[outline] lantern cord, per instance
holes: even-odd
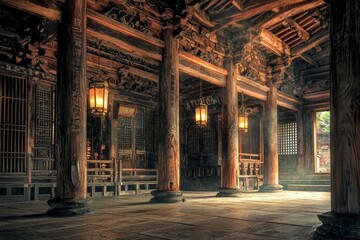
[[[200,103],[202,103],[202,81],[200,78]]]

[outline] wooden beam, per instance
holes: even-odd
[[[9,0],[0,0],[0,3],[22,11],[29,12],[27,13],[33,14],[40,17],[46,18],[50,20],[56,21],[60,21],[61,17],[61,12],[59,9],[47,8],[40,5],[36,4],[29,0],[15,0],[17,1]]]
[[[96,12],[90,9],[87,9],[87,13],[88,19],[91,19],[98,23],[111,29],[125,34],[130,36],[135,37],[145,42],[150,43],[156,46],[164,48],[164,41],[161,40],[153,37],[137,30],[129,26],[122,23],[116,21],[102,14]]]
[[[319,63],[312,59],[307,53],[302,53],[304,54],[299,54],[298,56],[305,61],[312,65],[316,67],[319,67],[320,66]]]
[[[231,2],[238,10],[242,11],[244,10],[244,6],[242,0],[231,0]]]
[[[310,35],[308,31],[307,31],[300,25],[294,20],[291,18],[287,18],[284,23],[292,27],[297,29],[297,33],[300,38],[305,42],[309,40],[310,39]]]
[[[179,57],[187,60],[195,64],[200,65],[205,68],[216,73],[223,75],[227,75],[227,71],[224,69],[212,64],[201,59],[195,56],[184,51],[179,51]]]
[[[90,36],[109,42],[120,48],[132,53],[133,54],[137,56],[144,57],[161,61],[162,57],[160,53],[156,53],[150,52],[144,49],[142,49],[127,42],[121,39],[111,36],[110,33],[108,34],[104,32],[92,29],[93,28],[88,28],[86,33]]]
[[[279,5],[284,6],[290,5],[298,2],[301,0],[269,0],[260,5],[257,5],[253,7],[247,9],[240,13],[237,13],[232,15],[228,17],[224,17],[224,15],[214,16],[212,20],[214,21],[218,21],[222,19],[224,19],[224,21],[219,23],[213,27],[208,30],[211,32],[215,32],[228,26],[236,22],[239,22],[250,18],[263,13],[271,10],[277,7],[279,7]]]
[[[312,37],[311,40],[304,45],[301,45],[293,49],[292,53],[293,55],[294,56],[302,54],[308,51],[317,45],[329,39],[329,34],[326,30],[325,32],[320,32]]]
[[[328,91],[324,91],[309,93],[305,93],[303,96],[304,99],[307,100],[316,100],[329,99],[330,97],[330,90],[326,90]]]
[[[266,101],[267,97],[267,92],[269,91],[269,87],[266,86],[256,82],[244,76],[238,75],[237,78],[238,82],[237,87],[237,91],[239,92],[243,92],[247,95],[263,101]],[[298,110],[298,104],[299,106],[302,102],[298,99],[294,97],[284,93],[280,91],[277,91],[277,104],[280,106],[296,111]]]
[[[302,2],[294,5],[278,13],[274,16],[272,16],[265,20],[263,22],[259,24],[260,28],[266,28],[270,27],[275,24],[285,20],[285,19],[305,11],[307,11],[316,7],[320,6],[324,4],[323,0],[307,0],[309,1]]]
[[[124,67],[124,72],[130,73],[150,80],[156,82],[160,81],[159,80],[159,76],[156,74],[150,73],[140,69],[134,67],[128,66],[118,62],[103,57],[99,57],[90,53],[87,53],[87,66],[89,69],[91,68],[95,69],[100,67],[99,66],[100,64],[101,69],[105,71],[110,73],[116,78],[117,73],[117,69]]]
[[[261,29],[259,36],[260,38],[260,44],[261,44],[269,49],[276,54],[276,55],[281,56],[285,54],[287,55],[291,55],[290,47],[279,38],[275,35],[271,33],[271,32],[265,29]]]

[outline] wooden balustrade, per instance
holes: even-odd
[[[217,172],[218,168],[217,166],[198,166],[194,167],[189,167],[185,168],[185,176],[194,177],[192,178],[203,177],[209,177],[218,176]]]
[[[158,183],[158,170],[156,169],[123,168],[122,167],[122,160],[112,159],[110,160],[87,160],[88,166],[87,173],[88,171],[88,192],[90,196],[101,196],[118,195],[132,193],[139,194],[137,193],[147,192],[151,190],[155,190]]]

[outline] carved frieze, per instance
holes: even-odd
[[[161,36],[160,29],[157,29],[152,20],[147,17],[146,15],[139,12],[133,11],[128,11],[131,10],[123,6],[113,6],[110,10],[103,14],[106,16],[119,22],[127,25],[150,36],[160,38]]]
[[[215,33],[209,33],[205,26],[201,26],[192,16],[190,11],[186,16],[186,19],[182,19],[181,24],[180,23],[182,31],[179,36],[180,40],[180,47],[185,51],[208,62],[217,66],[222,67],[223,65],[223,58],[225,51],[224,45],[222,45],[222,41],[219,41]]]
[[[0,62],[0,70],[4,72],[11,72],[15,74],[18,74],[25,77],[29,76],[30,78],[31,76],[34,81],[48,81],[54,83],[55,83],[57,78],[56,76],[42,71],[37,69],[32,68],[28,68],[13,64],[6,63],[4,62]]]
[[[105,45],[101,45],[101,51],[100,53],[101,57],[104,57],[123,64],[129,66],[137,68],[154,74],[159,74],[159,65],[150,63],[143,58],[136,57],[132,55],[123,52],[117,49],[112,48]],[[90,53],[97,55],[99,54],[98,49],[97,51],[98,46],[96,42],[97,41],[87,40],[87,52]]]

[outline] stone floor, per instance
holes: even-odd
[[[74,239],[78,240],[101,239],[187,239],[228,239],[253,240],[257,239],[266,240],[276,239],[301,240],[311,239],[312,234],[320,222],[316,215],[330,210],[330,193],[318,192],[295,192],[285,191],[277,193],[245,193],[242,198],[217,198],[215,192],[185,192],[186,202],[177,204],[162,204],[148,203],[151,196],[147,194],[100,198],[94,198],[91,206],[93,212],[83,216],[63,218],[48,216],[44,214],[49,208],[45,201],[0,203],[0,239],[32,239],[36,240],[51,239]]]

